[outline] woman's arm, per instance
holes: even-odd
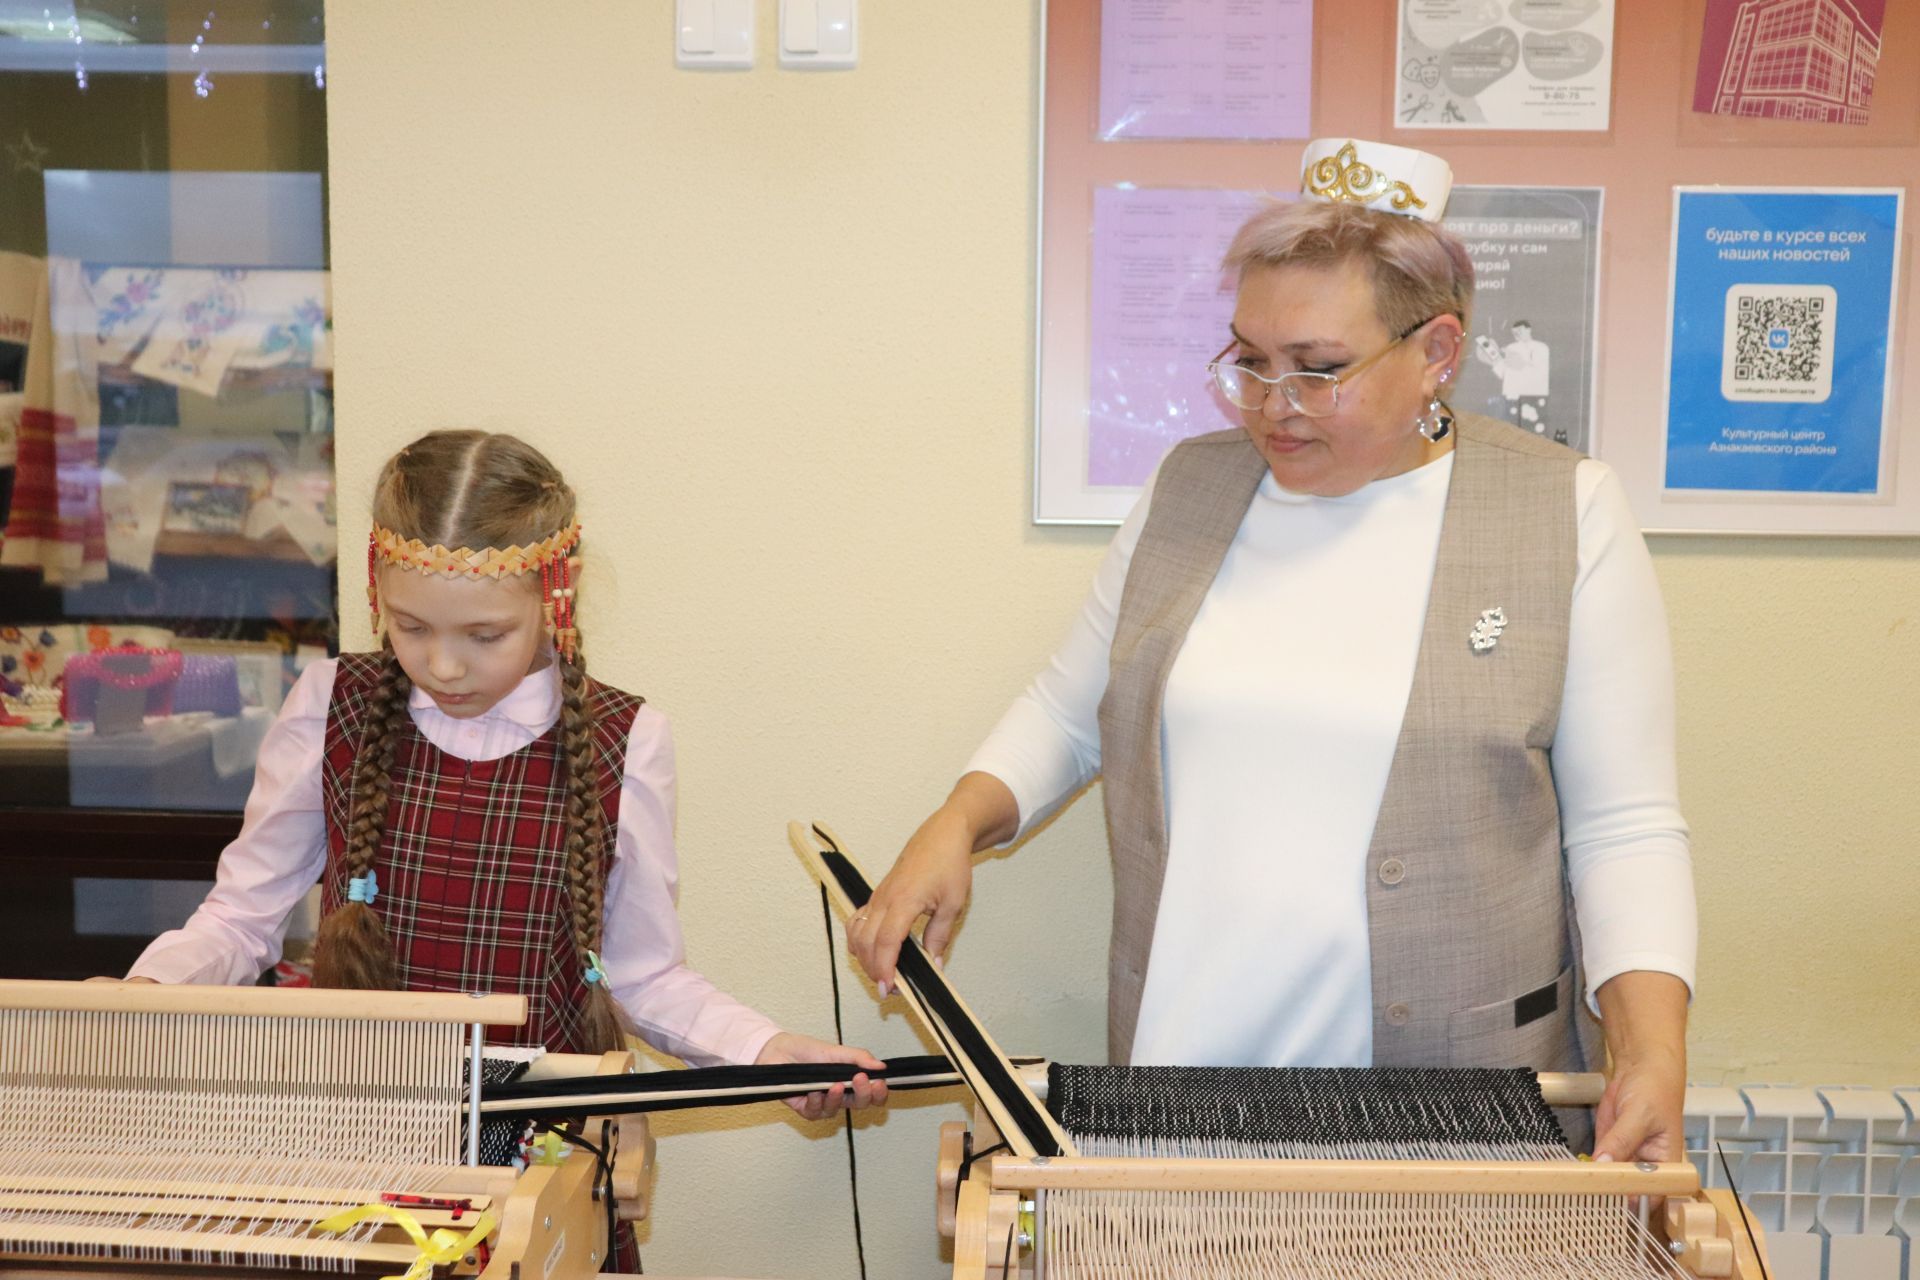
[[[288,917],[319,877],[327,855],[320,779],[326,720],[337,662],[326,660],[311,663],[295,684],[261,744],[241,832],[220,856],[215,887],[186,924],[155,939],[133,965],[128,977],[162,982],[225,985],[249,985],[280,958]]]
[[[882,996],[889,994],[899,949],[916,919],[927,916],[923,945],[936,960],[943,959],[954,928],[970,896],[972,854],[1012,839],[1020,825],[1019,808],[1013,792],[997,776],[974,770],[963,775],[944,804],[920,825],[867,905],[848,922],[848,944],[866,971],[875,978]]]
[[[1644,1160],[1670,1162],[1684,1159],[1683,1121],[1686,1074],[1685,1039],[1689,993],[1686,984],[1672,974],[1632,970],[1609,979],[1598,991],[1611,1066],[1608,1085],[1596,1112],[1596,1160]]]
[[[1609,469],[1591,460],[1580,465],[1580,562],[1573,603],[1565,695],[1552,752],[1570,883],[1581,933],[1590,1005],[1601,1016],[1614,1068],[1607,1096],[1597,1114],[1597,1152],[1615,1158],[1677,1158],[1684,1096],[1686,1011],[1696,963],[1697,929],[1688,834],[1678,803],[1673,669],[1666,620],[1653,565],[1624,491]]]

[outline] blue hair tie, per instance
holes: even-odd
[[[590,950],[587,954],[589,965],[584,974],[584,980],[588,986],[602,985],[611,990],[610,981],[604,970],[603,963],[597,953]]]
[[[364,875],[350,878],[347,896],[347,901],[371,905],[375,900],[378,890],[376,873],[371,869]]]

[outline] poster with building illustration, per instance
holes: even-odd
[[[1868,122],[1881,50],[1881,36],[1886,0],[1707,0],[1692,109],[1701,113],[1860,125]]]
[[[1475,268],[1476,292],[1465,354],[1451,399],[1455,409],[1485,414],[1583,452],[1594,452],[1596,303],[1603,192],[1597,188],[1462,186],[1454,188],[1443,224],[1466,244]]]
[[[1394,119],[1403,127],[1420,129],[1603,130],[1609,127],[1615,5],[1607,0],[1400,0]]]

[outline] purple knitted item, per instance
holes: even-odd
[[[203,710],[225,718],[241,714],[242,701],[234,658],[228,655],[190,654],[184,656],[183,669],[174,693],[173,710],[176,715]]]

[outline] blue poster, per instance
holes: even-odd
[[[1880,492],[1889,405],[1888,376],[1903,195],[1895,190],[1677,189],[1675,207],[1670,306],[1665,484],[1667,489],[1809,494],[1872,494]]]

